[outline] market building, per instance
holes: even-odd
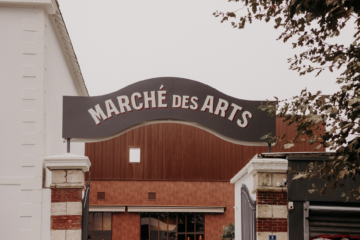
[[[266,132],[276,131],[277,135],[288,134],[288,138],[294,137],[293,127],[286,127],[280,118],[270,117],[259,109],[260,101],[246,101],[230,97],[204,84],[186,79],[165,77],[141,81],[110,94],[91,98],[64,97],[64,137],[76,141],[86,141],[85,155],[91,160],[91,168],[85,179],[91,179],[90,188],[90,210],[88,229],[88,237],[94,239],[191,240],[216,239],[220,236],[223,226],[235,221],[236,200],[234,185],[229,182],[236,173],[245,167],[254,155],[271,150],[265,140],[260,139]],[[311,146],[303,144],[296,147],[296,151],[311,151]],[[277,145],[272,151],[285,151]]]
[[[239,193],[230,181],[257,153],[266,152],[268,147],[244,146],[228,142],[204,130],[191,126],[175,123],[160,123],[136,128],[108,141],[86,144],[86,154],[91,160],[90,221],[88,229],[92,239],[121,239],[146,240],[150,239],[161,240],[171,239],[186,240],[216,240],[220,236],[223,226],[233,222],[238,223],[236,217]],[[134,149],[139,149],[140,153],[139,162],[132,162],[131,154]],[[279,118],[277,122],[278,129],[282,129],[282,123]],[[238,237],[239,232],[235,232],[237,239],[248,239]],[[310,151],[310,147],[306,148],[298,151]],[[287,134],[293,134],[289,128]],[[281,151],[277,146],[274,151]]]
[[[183,78],[167,77],[144,80],[103,96],[89,97],[74,50],[57,2],[53,0],[0,1],[0,71],[2,117],[1,132],[6,136],[1,139],[0,182],[0,225],[1,239],[101,240],[218,240],[223,227],[235,221],[236,239],[303,239],[307,240],[317,236],[358,236],[358,205],[356,201],[345,204],[337,192],[329,196],[308,195],[309,181],[292,182],[289,167],[304,168],[309,161],[329,160],[329,153],[309,154],[313,147],[306,144],[296,145],[288,154],[278,146],[270,147],[262,136],[271,132],[277,135],[286,134],[290,140],[294,135],[293,128],[285,125],[280,118],[270,117],[258,108],[262,101],[248,101],[229,96],[199,82]],[[356,188],[360,184],[356,182],[347,185]]]

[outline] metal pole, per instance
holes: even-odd
[[[309,201],[305,201],[303,204],[303,222],[304,240],[308,240],[310,239],[309,236],[309,210],[310,204],[309,206]]]
[[[271,153],[271,143],[268,143],[268,152]]]
[[[70,153],[70,138],[67,138],[67,153]]]

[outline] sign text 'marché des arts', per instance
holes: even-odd
[[[85,141],[99,141],[113,137],[131,128],[146,124],[166,121],[187,124],[202,128],[226,140],[239,144],[258,146],[267,146],[266,140],[261,140],[262,136],[271,132],[275,133],[275,117],[268,117],[267,113],[258,109],[262,101],[248,101],[229,96],[209,86],[199,82],[182,78],[162,77],[137,82],[115,92],[106,95],[90,97],[64,96],[63,101],[63,137]]]
[[[193,111],[199,111],[199,99],[197,96],[179,95],[171,95],[172,103],[170,106],[166,102],[168,93],[162,84],[159,91],[146,91],[142,93],[138,92],[133,92],[129,98],[127,95],[117,96],[117,107],[111,98],[103,102],[106,109],[104,112],[99,103],[94,108],[90,108],[88,111],[97,125],[101,124],[101,120],[105,121],[110,118],[117,115],[124,114],[127,112],[132,112],[133,110],[140,111],[146,109],[167,108],[169,107],[187,109]],[[205,100],[201,106],[200,111],[216,115],[227,119],[233,122],[238,112],[243,110],[243,108],[234,103],[229,104],[227,100],[219,98],[215,108],[214,104],[215,96],[207,95]],[[248,119],[252,119],[253,115],[248,110],[241,113],[242,119],[237,119],[236,124],[242,128],[246,128],[249,123]],[[143,98],[143,102],[139,101]]]

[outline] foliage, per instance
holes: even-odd
[[[224,240],[234,240],[235,238],[235,227],[234,223],[229,223],[229,225],[225,226],[223,226],[222,234],[221,234],[220,238]]]
[[[280,100],[275,97],[275,102],[268,102],[259,107],[271,115],[278,114],[288,125],[296,124],[296,138],[283,142],[284,136],[267,136],[273,145],[282,142],[284,148],[291,148],[295,144],[306,141],[304,136],[310,138],[308,144],[315,144],[314,150],[324,147],[337,152],[331,161],[310,164],[305,172],[299,174],[294,178],[315,177],[329,180],[324,186],[316,187],[310,191],[324,194],[328,188],[343,187],[338,181],[347,177],[354,180],[360,171],[360,124],[360,46],[357,42],[360,38],[360,0],[228,0],[232,2],[242,2],[245,6],[234,12],[225,12],[216,11],[213,15],[222,17],[222,22],[234,19],[231,24],[234,28],[243,29],[247,23],[257,20],[274,21],[276,29],[283,29],[279,37],[285,42],[291,39],[294,48],[301,47],[305,50],[300,54],[288,59],[290,69],[299,72],[300,76],[315,71],[317,76],[324,70],[333,72],[335,68],[340,69],[342,73],[337,80],[340,90],[330,95],[322,95],[320,91],[316,93],[311,93],[305,89],[299,95],[287,100]],[[355,23],[353,39],[346,45],[340,44],[331,44],[326,41],[333,37],[338,36],[349,20]],[[360,187],[346,194],[346,199],[353,197],[360,201]],[[246,13],[238,17],[236,12],[246,8]],[[326,127],[326,131],[319,131],[321,126]]]

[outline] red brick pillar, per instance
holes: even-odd
[[[259,172],[254,175],[254,191],[256,191],[256,222],[257,240],[268,240],[270,235],[276,235],[276,240],[287,240],[288,238],[287,218],[288,214],[287,205],[287,189],[285,185],[286,179],[287,177],[285,173],[269,173]]]
[[[82,194],[84,187],[84,172],[89,171],[90,163],[88,157],[80,156],[68,153],[61,155],[45,158],[45,166],[52,172],[52,182],[50,186],[51,190],[51,230],[50,234],[51,240],[81,240],[82,208]]]

